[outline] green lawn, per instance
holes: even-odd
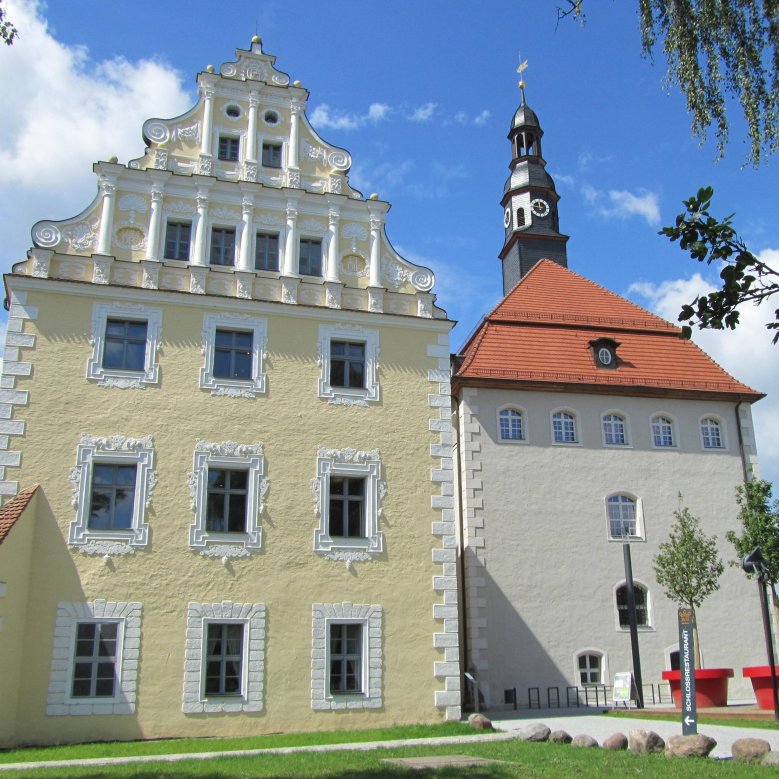
[[[93,779],[100,777],[134,777],[138,779],[203,777],[207,779],[222,777],[263,777],[349,779],[361,777],[471,777],[495,779],[547,777],[637,777],[677,779],[681,777],[741,777],[753,779],[763,772],[759,767],[724,761],[692,759],[667,759],[662,755],[634,755],[629,753],[579,749],[564,745],[527,743],[512,740],[504,742],[459,744],[452,746],[425,746],[363,752],[341,752],[317,754],[265,755],[214,760],[85,769],[44,769],[0,773],[0,777],[79,777]],[[470,768],[454,767],[419,771],[387,765],[383,761],[389,758],[449,754],[478,756],[505,762],[487,766]]]
[[[700,715],[698,719],[698,725],[717,725],[755,729],[779,730],[779,723],[771,719],[746,716],[714,716]],[[618,718],[631,719],[639,718],[648,720],[681,722],[680,714],[676,714],[657,712],[649,712],[642,710],[638,715],[622,711],[613,711],[607,712],[607,716]]]

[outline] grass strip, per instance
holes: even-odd
[[[699,715],[697,721],[699,726],[704,725],[713,725],[754,729],[779,730],[779,723],[771,719],[756,717],[742,716],[736,717]],[[625,719],[636,719],[662,721],[681,722],[681,716],[678,714],[641,711],[639,715],[620,711],[609,711],[604,714],[609,717]]]

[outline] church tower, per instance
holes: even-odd
[[[566,244],[569,237],[559,232],[558,209],[557,205],[559,198],[553,180],[545,169],[546,163],[541,154],[541,140],[543,132],[536,114],[525,102],[524,82],[520,81],[521,103],[514,115],[508,137],[512,147],[511,173],[505,185],[501,204],[504,210],[505,241],[499,256],[503,265],[503,289],[504,295],[515,286],[540,259],[548,258],[567,268]]]

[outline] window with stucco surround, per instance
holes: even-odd
[[[224,600],[220,603],[189,602],[187,616],[184,685],[182,711],[187,714],[260,712],[264,705],[266,614],[265,604],[259,603],[236,603]]]
[[[643,507],[641,499],[631,494],[625,493],[615,493],[606,497],[605,504],[609,539],[614,540],[638,540],[644,537]]]
[[[554,444],[571,445],[575,445],[580,443],[577,414],[573,411],[569,409],[560,409],[552,412],[551,417],[552,440]]]
[[[157,478],[154,468],[154,454],[152,437],[134,438],[117,435],[102,437],[83,434],[77,448],[76,465],[71,469],[69,478],[76,517],[70,524],[68,543],[84,553],[106,555],[124,555],[133,553],[135,549],[147,546],[149,529],[147,515]]]
[[[379,450],[361,451],[349,448],[337,450],[319,446],[317,454],[316,475],[312,482],[312,491],[314,495],[314,510],[319,522],[314,534],[314,550],[329,559],[347,561],[369,560],[383,551],[383,534],[379,530],[379,520],[382,514],[382,504],[386,491],[386,485],[381,479],[381,464]]]
[[[231,441],[214,443],[197,439],[195,448],[192,471],[188,474],[191,508],[195,514],[195,520],[190,527],[189,547],[208,557],[243,557],[259,550],[262,544],[262,532],[260,521],[269,482],[264,476],[263,443],[239,444]]]
[[[710,415],[700,418],[700,428],[701,444],[704,449],[709,450],[723,450],[727,449],[727,443],[724,423],[718,416]]]
[[[515,406],[506,406],[498,410],[497,418],[498,430],[498,443],[527,443],[527,431],[526,414],[522,408]]]
[[[251,398],[266,391],[266,377],[263,367],[266,345],[267,322],[263,319],[236,313],[214,313],[204,315],[201,345],[205,363],[200,370],[200,388],[210,391],[212,395]]]
[[[159,366],[157,355],[161,335],[162,311],[137,304],[114,302],[110,303],[96,303],[93,307],[90,342],[92,346],[92,354],[88,360],[86,375],[87,379],[105,387],[144,389],[147,385],[159,383]]]
[[[364,406],[380,400],[380,390],[378,380],[379,334],[377,330],[365,329],[357,325],[339,324],[335,325],[319,325],[318,362],[320,369],[320,377],[318,387],[319,397],[327,399],[329,403],[337,405]],[[357,349],[346,350],[343,346],[362,347],[363,357],[362,371],[357,371],[351,363],[356,359]],[[356,378],[361,372],[361,382]]]
[[[602,417],[602,430],[604,446],[627,447],[630,443],[627,417],[620,412],[614,411],[606,412]]]
[[[648,587],[639,581],[634,580],[634,587],[637,627],[641,630],[647,630],[652,629],[650,594]],[[626,583],[622,582],[615,587],[614,596],[616,611],[616,626],[618,630],[629,630],[629,618],[627,588]]]
[[[314,710],[370,709],[382,707],[382,671],[383,667],[382,644],[383,640],[382,609],[380,605],[344,603],[315,603],[312,607],[312,656],[311,705]]]
[[[600,685],[605,684],[604,680],[609,679],[606,654],[596,649],[590,649],[588,648],[576,653],[574,657],[574,672],[577,685],[585,686]]]
[[[654,448],[676,448],[678,445],[675,421],[669,414],[660,413],[652,417],[651,422],[651,426],[652,444]]]
[[[62,602],[58,604],[46,713],[51,716],[78,715],[126,715],[135,713],[138,669],[140,648],[141,604],[137,602],[116,602],[96,599],[94,602]]]

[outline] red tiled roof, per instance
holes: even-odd
[[[610,391],[693,393],[737,395],[752,402],[763,396],[732,377],[693,343],[680,337],[680,328],[550,260],[542,260],[513,288],[485,319],[462,350],[455,380],[518,381],[548,385],[588,385]],[[596,368],[590,342],[600,338],[609,338],[618,341],[616,369]]]
[[[0,508],[0,543],[3,542],[16,522],[23,513],[38,488],[38,485],[34,485],[21,491],[12,499]]]

